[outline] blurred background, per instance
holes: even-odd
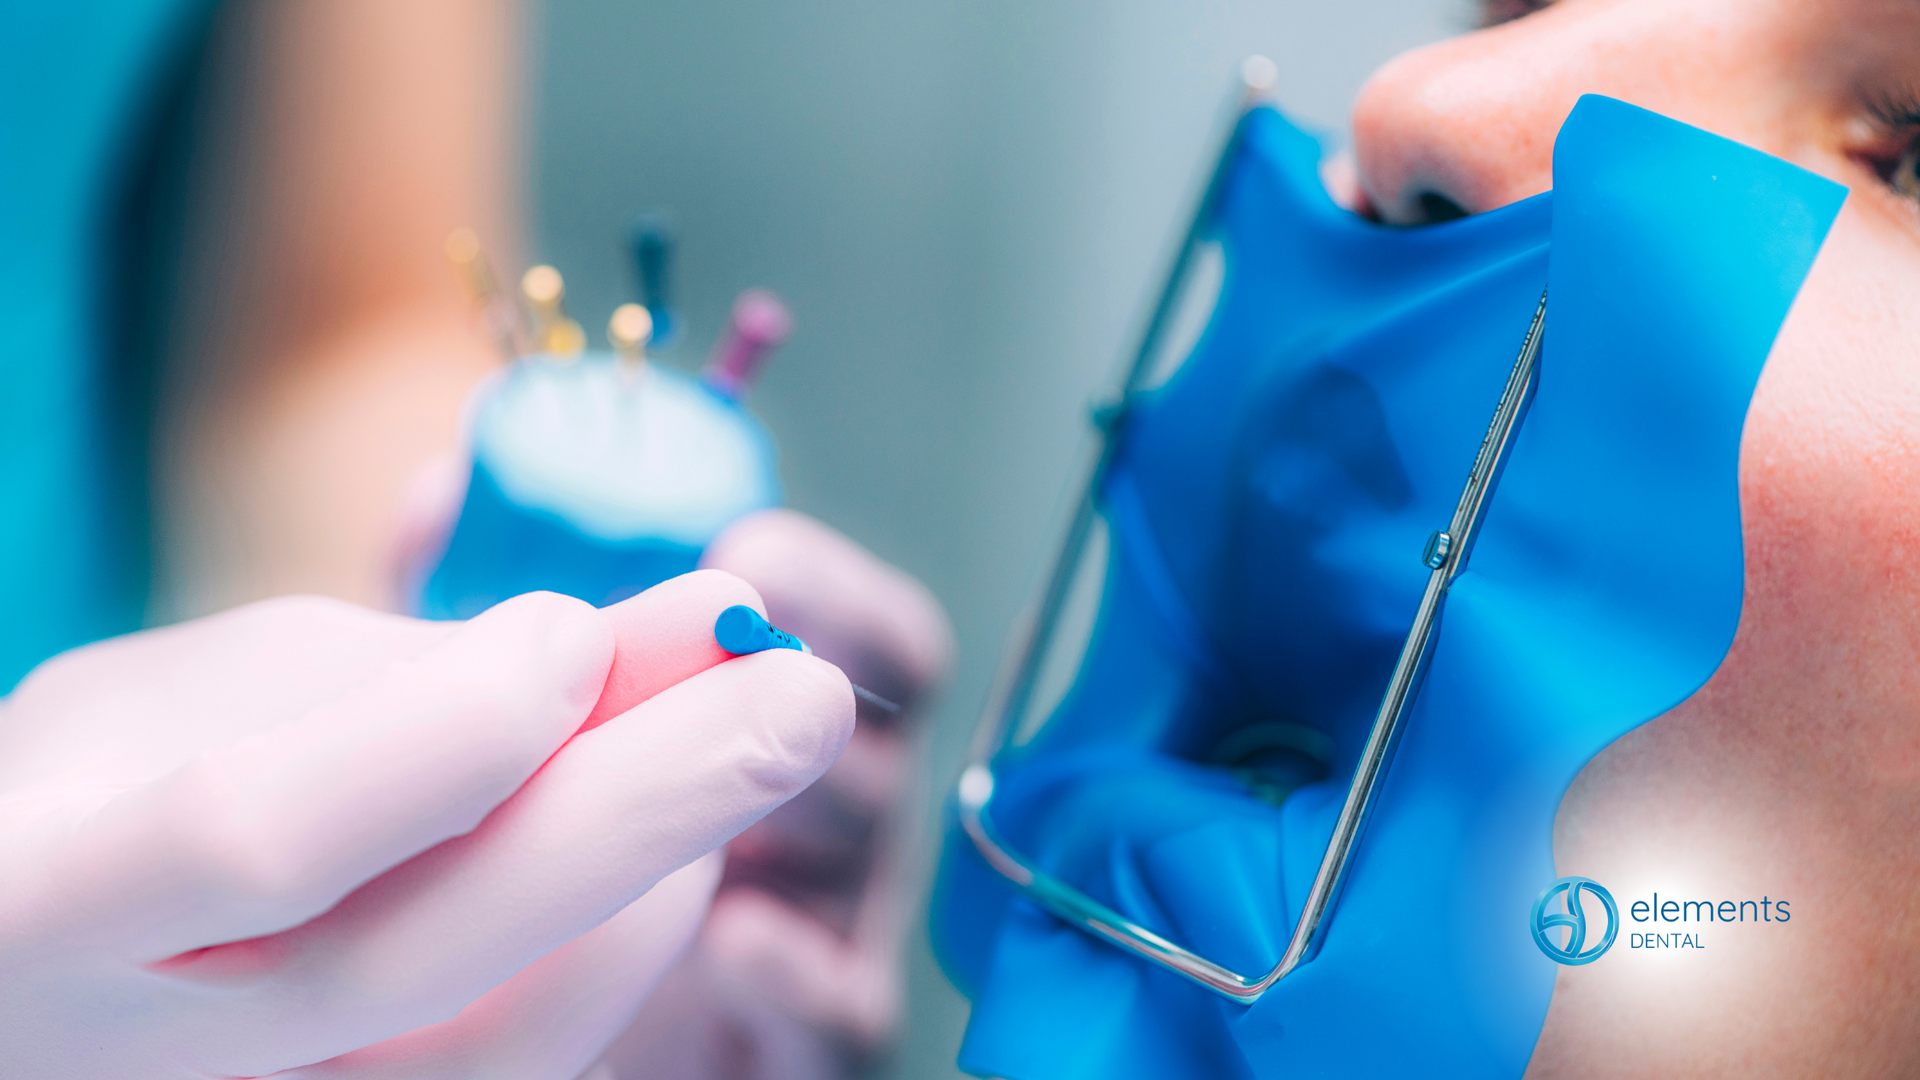
[[[959,666],[926,743],[929,796],[919,824],[930,839],[1010,624],[1034,592],[1087,452],[1085,408],[1105,391],[1136,332],[1219,136],[1239,60],[1256,51],[1278,62],[1282,106],[1339,142],[1351,98],[1369,71],[1397,52],[1466,29],[1471,13],[1461,0],[1373,0],[1358,5],[1286,0],[817,0],[802,5],[761,0],[549,0],[533,7],[526,143],[531,256],[566,272],[570,306],[589,327],[637,293],[622,243],[626,224],[642,209],[669,210],[680,228],[677,292],[689,333],[667,360],[693,366],[704,356],[739,288],[766,285],[791,303],[797,330],[751,401],[779,440],[787,498],[924,580],[947,606],[957,630]],[[911,953],[909,1029],[890,1076],[952,1078],[966,1004],[938,972],[919,926]]]

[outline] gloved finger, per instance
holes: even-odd
[[[665,581],[604,611],[615,634],[615,656],[600,699],[584,727],[591,729],[623,713],[670,686],[732,658],[715,640],[714,625],[719,614],[732,605],[747,605],[765,614],[761,597],[747,582],[720,570],[700,570]]]
[[[819,521],[791,510],[777,509],[749,515],[725,529],[705,551],[700,565],[725,570],[747,580],[765,600],[768,619],[806,640],[815,653],[842,668],[854,682],[904,706],[943,680],[952,650],[952,633],[939,603],[921,583]]]
[[[424,651],[456,630],[458,625],[409,619],[322,597],[286,597],[252,604],[170,627],[123,636],[63,653],[37,668],[11,696],[9,714],[25,727],[4,731],[7,753],[0,757],[0,788],[16,789],[58,774],[65,788],[87,784],[113,792],[148,782],[211,749],[298,718],[314,704],[347,694],[396,660]],[[32,722],[33,717],[58,717],[58,723]]]
[[[852,696],[844,676],[822,660],[794,652],[776,651],[735,659],[669,687],[613,721],[577,736],[478,828],[414,859],[360,889],[322,917],[274,938],[260,952],[272,964],[271,984],[243,998],[208,1004],[199,1012],[211,1032],[251,1031],[261,1035],[256,1048],[281,1052],[297,1045],[315,1061],[447,1019],[535,960],[611,917],[672,871],[713,850],[816,779],[843,748],[852,730]],[[270,1063],[236,1048],[211,1071],[244,1075],[268,1071]],[[313,1014],[327,1017],[322,1031],[307,1022]]]
[[[409,607],[421,594],[421,587],[443,554],[465,501],[472,468],[471,460],[464,452],[446,451],[419,465],[407,481],[397,505],[389,543],[383,554],[381,578],[393,607]]]
[[[717,852],[671,874],[604,923],[542,957],[447,1020],[320,1063],[275,1074],[272,1080],[573,1080],[595,1063],[615,1036],[629,1024],[648,993],[682,953],[700,925],[720,876],[722,858]]]
[[[156,960],[203,946],[272,933],[314,918],[364,882],[449,837],[465,834],[514,791],[578,728],[597,700],[612,660],[613,640],[605,617],[584,603],[552,594],[532,594],[498,605],[415,658],[394,665],[348,695],[312,709],[301,718],[209,752],[161,778],[93,808],[76,808],[71,821],[47,815],[58,850],[46,856],[60,895],[42,909],[63,912],[94,944],[139,960]]]
[[[900,994],[893,950],[833,932],[819,921],[765,893],[752,889],[731,889],[715,903],[701,935],[702,944],[720,971],[740,984],[734,990],[774,1004],[781,1012],[830,1031],[866,1051],[880,1047],[896,1024]]]

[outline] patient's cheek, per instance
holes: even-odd
[[[1882,722],[1920,706],[1920,686],[1912,676],[1920,657],[1920,561],[1913,557],[1920,534],[1920,298],[1902,284],[1920,280],[1920,249],[1909,231],[1890,228],[1873,206],[1856,196],[1837,223],[1776,345],[1751,407],[1742,454],[1742,491],[1748,582],[1740,651],[1722,674],[1738,677],[1745,706],[1776,715],[1795,731],[1810,725],[1834,738],[1816,748],[1814,758],[1877,771],[1914,725]]]
[[[1589,875],[1630,896],[1653,891],[1792,899],[1793,920],[1785,930],[1708,942],[1715,964],[1657,963],[1630,950],[1599,965],[1562,971],[1530,1076],[1751,1075],[1751,1062],[1765,1060],[1777,1075],[1903,1075],[1920,1050],[1920,1031],[1885,1018],[1920,1012],[1920,988],[1910,974],[1920,957],[1920,911],[1907,884],[1920,872],[1920,568],[1920,339],[1920,295],[1902,285],[1920,280],[1920,246],[1858,190],[1837,223],[1774,347],[1748,415],[1740,461],[1747,592],[1737,639],[1720,669],[1692,699],[1613,744],[1581,771],[1556,818],[1555,857],[1560,873]]]

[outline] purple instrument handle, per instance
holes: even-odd
[[[730,327],[715,347],[703,376],[708,385],[731,399],[740,400],[768,357],[791,334],[792,320],[787,308],[772,291],[750,288],[738,297],[733,307]]]

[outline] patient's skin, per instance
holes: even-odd
[[[1707,929],[1708,952],[1691,955],[1622,950],[1591,966],[1562,969],[1529,1076],[1920,1076],[1920,559],[1920,203],[1903,153],[1920,135],[1920,3],[1896,0],[1567,0],[1537,9],[1517,3],[1489,12],[1490,28],[1401,56],[1365,87],[1353,117],[1361,201],[1384,221],[1417,223],[1447,209],[1433,194],[1475,213],[1549,189],[1552,138],[1579,94],[1595,92],[1626,100],[1774,153],[1853,189],[1773,351],[1750,408],[1740,459],[1747,589],[1740,631],[1722,667],[1695,697],[1609,747],[1582,771],[1559,809],[1554,849],[1560,873],[1593,876],[1624,897],[1662,888],[1694,898],[1790,899],[1791,924]]]

